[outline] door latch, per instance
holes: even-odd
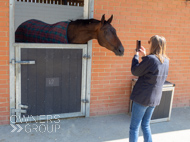
[[[19,106],[22,108],[23,108],[27,109],[28,107],[29,106],[20,104]]]
[[[85,59],[91,59],[90,55],[85,54],[83,57]]]
[[[83,103],[89,103],[89,101],[85,99],[81,100]]]
[[[35,61],[15,61],[15,59],[12,59],[10,62],[10,64],[14,64],[12,65],[17,64],[35,64]]]
[[[14,113],[27,113],[27,110],[17,109],[12,108],[11,110],[11,114],[14,115]]]

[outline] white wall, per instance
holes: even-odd
[[[21,2],[15,1],[15,26],[14,24],[15,30],[16,30],[19,25],[25,21],[31,19],[37,19],[45,22],[51,24],[61,21],[66,21],[70,20],[83,19],[83,7],[74,6],[60,5],[47,4],[37,3],[33,3]]]

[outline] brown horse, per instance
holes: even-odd
[[[124,53],[124,48],[116,33],[116,31],[112,25],[111,24],[113,18],[113,14],[107,21],[105,19],[105,15],[103,15],[101,21],[93,19],[85,20],[79,20],[73,21],[69,24],[68,31],[68,37],[69,43],[79,43],[83,44],[92,39],[97,39],[99,44],[104,47],[105,47],[109,50],[113,51],[116,55],[123,55]]]
[[[15,42],[46,43],[67,43],[80,44],[84,44],[88,42],[89,40],[93,39],[97,39],[99,44],[104,47],[105,47],[109,50],[113,51],[116,55],[122,56],[124,53],[124,48],[116,33],[116,31],[112,25],[111,24],[113,18],[113,14],[106,22],[104,14],[101,19],[101,21],[94,19],[79,19],[75,21],[65,22],[67,23],[61,22],[60,22],[53,24],[48,24],[41,21],[35,20],[29,20],[21,24],[17,29],[15,33]],[[63,33],[66,34],[66,39],[63,40]]]

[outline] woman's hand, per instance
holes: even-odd
[[[142,56],[146,56],[146,49],[142,46],[141,45],[140,52]]]
[[[137,50],[135,48],[134,53],[135,55],[139,55],[139,51],[135,51]]]

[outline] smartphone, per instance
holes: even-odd
[[[141,45],[141,40],[137,40],[136,43],[136,51],[140,51]]]

